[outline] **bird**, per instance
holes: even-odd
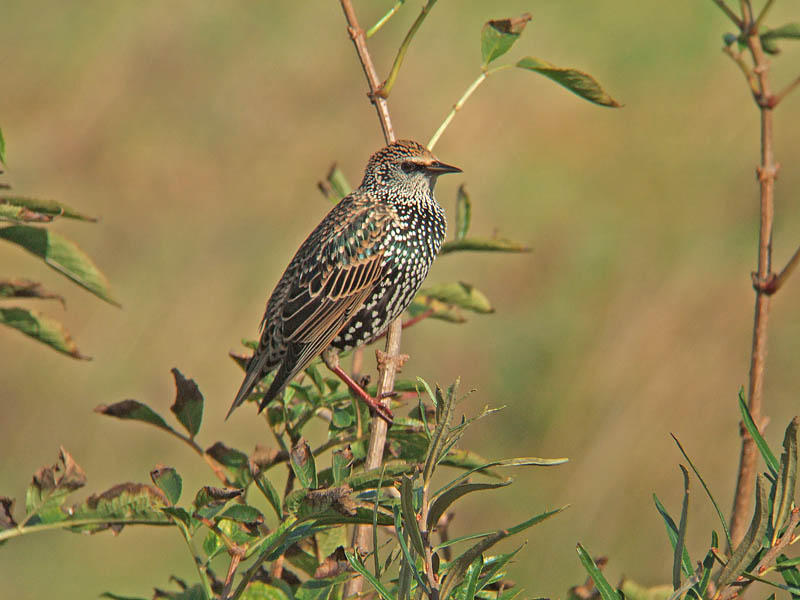
[[[313,359],[321,354],[325,364],[380,416],[391,423],[391,411],[371,397],[338,366],[338,353],[369,343],[379,337],[413,300],[442,244],[446,233],[445,211],[434,198],[434,187],[440,174],[462,172],[460,168],[440,162],[423,144],[408,140],[396,140],[374,153],[368,161],[360,186],[337,203],[302,243],[280,278],[268,300],[261,323],[258,347],[247,363],[245,376],[226,418],[247,399],[258,382],[270,372],[276,374],[259,404],[259,412],[281,393],[291,380],[304,370]]]

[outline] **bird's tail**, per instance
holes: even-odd
[[[225,418],[228,419],[234,410],[238,407],[245,401],[264,374],[262,371],[263,366],[258,360],[252,359],[248,365],[245,377],[238,391],[230,409]]]

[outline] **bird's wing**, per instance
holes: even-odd
[[[317,251],[304,257],[299,276],[289,290],[282,311],[283,335],[288,345],[287,360],[292,362],[287,380],[303,369],[314,357],[327,347],[349,320],[361,307],[383,275],[384,241],[391,223],[396,217],[393,212],[382,205],[372,202],[354,202],[341,220],[332,212],[309,240],[317,238],[313,245]]]

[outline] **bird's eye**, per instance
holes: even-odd
[[[404,161],[401,165],[401,169],[406,173],[410,173],[421,170],[424,167],[418,163],[410,161]]]

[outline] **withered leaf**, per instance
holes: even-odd
[[[197,385],[193,379],[186,379],[176,367],[171,370],[174,377],[176,386],[176,398],[171,410],[176,416],[181,423],[187,430],[192,438],[197,434],[201,425],[203,416],[204,398]]]
[[[0,529],[8,529],[16,526],[17,524],[13,517],[14,499],[0,495]]]

